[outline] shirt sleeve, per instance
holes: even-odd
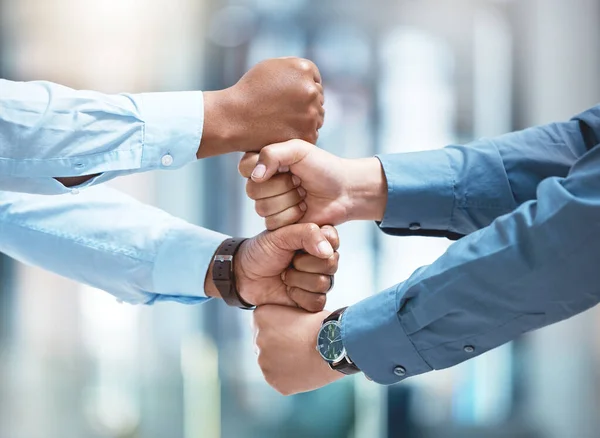
[[[213,255],[226,236],[190,224],[153,207],[145,205],[118,191],[103,186],[91,188],[75,197],[69,194],[52,197],[11,192],[0,192],[0,251],[16,259],[106,291],[123,301],[135,304],[150,304],[156,301],[174,301],[191,304],[207,300],[204,290],[205,277]]]
[[[571,169],[566,178],[550,177],[538,184],[537,199],[525,202],[513,212],[495,219],[490,225],[471,234],[451,245],[447,252],[430,266],[419,269],[406,281],[349,308],[342,319],[343,340],[350,358],[370,377],[379,383],[390,384],[420,373],[452,366],[503,344],[526,332],[568,318],[597,304],[600,299],[598,264],[600,257],[600,145],[587,153]]]
[[[109,95],[91,91],[79,91],[48,82],[16,82],[0,79],[0,189],[49,194],[65,193],[69,190],[52,178],[91,175],[100,175],[85,184],[91,185],[108,180],[120,175],[157,169],[175,169],[195,160],[203,130],[203,96],[201,92],[181,92]]]
[[[566,122],[546,125],[512,133],[491,139],[482,139],[466,145],[452,145],[440,150],[377,156],[382,164],[388,183],[388,200],[385,215],[380,225],[382,231],[394,235],[416,235],[446,237],[454,240],[488,225],[496,218],[511,211],[528,200],[535,199],[537,185],[547,177],[565,177],[575,162],[600,141],[600,104]]]

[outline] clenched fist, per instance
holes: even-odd
[[[247,303],[259,306],[267,304],[275,304],[285,306],[300,307],[311,312],[322,311],[326,302],[326,295],[331,289],[333,282],[332,276],[336,272],[339,259],[338,249],[339,239],[336,229],[330,226],[319,227],[313,224],[295,224],[272,232],[266,231],[242,243],[234,258],[234,267],[237,287],[240,296]],[[218,297],[219,295],[209,271],[206,277],[205,288],[208,296]]]
[[[230,152],[240,151],[244,152],[257,151],[269,144],[299,138],[315,144],[324,121],[324,97],[319,70],[314,63],[305,59],[295,58],[279,58],[264,61],[256,65],[241,78],[237,84],[225,90],[204,93],[205,120],[201,144],[198,153],[198,158]]]
[[[355,159],[342,159],[302,140],[292,140],[282,143],[270,145],[262,149],[260,153],[246,153],[240,162],[239,170],[243,177],[249,178],[246,189],[248,196],[254,200],[257,213],[265,219],[267,229],[272,230],[300,221],[323,225],[327,224],[338,225],[351,220],[382,220],[387,203],[387,182],[381,164],[377,158]],[[283,168],[290,172],[277,173]]]

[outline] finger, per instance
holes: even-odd
[[[259,154],[259,158],[257,163],[251,174],[251,178],[256,182],[263,182],[269,179],[278,172],[279,168],[287,166],[291,166],[299,162],[306,157],[306,156],[314,146],[309,143],[297,140],[291,140],[289,141],[275,144],[264,147]]]
[[[241,175],[245,178],[250,178],[251,174],[254,169],[259,158],[259,154],[255,152],[248,152],[243,155],[238,165],[238,170]]]
[[[307,207],[305,203],[301,201],[301,203],[284,211],[265,218],[265,225],[268,231],[276,230],[283,227],[290,225],[295,224],[303,217]]]
[[[246,193],[249,198],[255,200],[269,198],[287,193],[300,185],[301,181],[298,177],[289,173],[282,174],[278,174],[272,177],[269,181],[262,183],[253,182],[250,178],[247,182],[246,187]]]
[[[270,236],[278,247],[285,250],[303,250],[310,254],[320,258],[326,259],[330,257],[334,254],[334,250],[322,231],[316,224],[296,224],[281,228],[273,232]]]
[[[302,189],[298,189],[294,188],[288,192],[280,195],[264,199],[257,200],[255,204],[255,209],[258,215],[262,217],[267,217],[279,213],[300,203],[303,199],[302,192],[305,196],[306,192]]]
[[[314,293],[327,293],[331,288],[332,283],[331,276],[329,275],[302,272],[292,268],[291,268],[286,271],[284,278],[284,283],[291,288],[296,287]]]
[[[334,250],[336,251],[338,250],[340,245],[340,241],[338,232],[336,228],[330,225],[326,225],[321,227],[321,229],[324,234],[328,240],[331,244]]]
[[[319,68],[315,65],[317,64],[312,63],[313,69],[313,78],[314,80],[317,84],[321,84],[322,83],[322,79]]]
[[[316,85],[319,90],[319,95],[320,93],[319,100],[319,101],[322,107],[323,106],[325,101],[324,89],[322,84],[321,83],[317,83]]]
[[[290,288],[288,292],[288,296],[300,307],[310,312],[318,312],[324,309],[328,297],[324,294],[311,292],[298,288]]]
[[[298,271],[309,273],[331,275],[335,274],[338,270],[339,258],[339,253],[335,252],[333,256],[328,259],[321,259],[308,254],[299,253],[294,258],[292,262],[293,267]]]

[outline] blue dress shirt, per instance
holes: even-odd
[[[207,299],[204,293],[205,276],[214,252],[226,236],[190,224],[107,187],[88,187],[121,175],[161,168],[177,168],[196,159],[203,128],[203,101],[201,92],[163,93],[112,96],[88,91],[77,91],[47,82],[12,82],[0,79],[0,251],[26,263],[32,264],[107,291],[126,302],[149,304],[162,299],[196,304]],[[52,177],[80,175],[99,175],[77,188],[66,188]]]
[[[204,116],[202,92],[183,92],[109,95],[91,91],[79,91],[48,82],[13,82],[0,79],[0,190],[16,191],[41,194],[58,194],[70,192],[53,177],[69,177],[100,174],[81,186],[81,188],[103,182],[121,175],[157,169],[175,169],[195,160],[202,133]]]
[[[342,319],[343,341],[349,356],[369,377],[379,383],[390,384],[421,373],[452,366],[501,345],[524,333],[570,317],[597,304],[600,298],[600,162],[600,136],[600,105],[566,122],[533,128],[492,139],[484,139],[465,146],[450,146],[441,150],[379,156],[388,184],[388,203],[380,229],[394,235],[428,235],[461,238],[430,266],[420,268],[406,281],[348,308]]]

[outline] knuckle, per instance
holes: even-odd
[[[313,223],[308,223],[310,224],[306,224],[305,227],[304,227],[307,233],[313,233],[317,231],[319,231],[319,226]]]
[[[318,109],[314,107],[311,107],[307,112],[307,118],[310,125],[313,126],[315,122],[319,121],[321,117],[320,113]]]
[[[257,185],[254,181],[250,180],[246,183],[246,193],[249,198],[253,200],[257,200],[259,193],[259,189]]]
[[[308,86],[307,85],[306,92],[308,97],[312,100],[313,100],[317,99],[320,95],[320,91],[316,84],[312,84]]]
[[[260,152],[260,157],[259,161],[269,161],[273,159],[274,155],[274,150],[273,148],[270,144],[269,146],[265,146]]]
[[[265,226],[268,231],[273,231],[281,227],[280,222],[277,218],[271,217],[267,217],[265,220]]]
[[[310,61],[306,59],[301,58],[297,58],[296,61],[296,67],[301,71],[307,73],[307,72],[311,72],[313,70],[313,66],[314,64]]]
[[[324,309],[327,301],[327,299],[326,295],[317,295],[313,301],[313,307],[312,309],[315,313]]]
[[[327,273],[331,275],[335,274],[337,272],[338,268],[338,263],[339,257],[336,257],[335,254],[337,254],[336,252],[333,257],[329,258],[327,262]]]
[[[304,213],[300,208],[299,205],[296,205],[288,209],[289,214],[286,214],[285,224],[290,225],[296,223],[303,217]]]
[[[264,217],[268,216],[268,206],[267,206],[265,201],[259,200],[255,202],[255,210],[258,215],[262,217]]]
[[[317,286],[318,292],[327,292],[331,285],[331,280],[329,276],[320,275],[317,281]]]

